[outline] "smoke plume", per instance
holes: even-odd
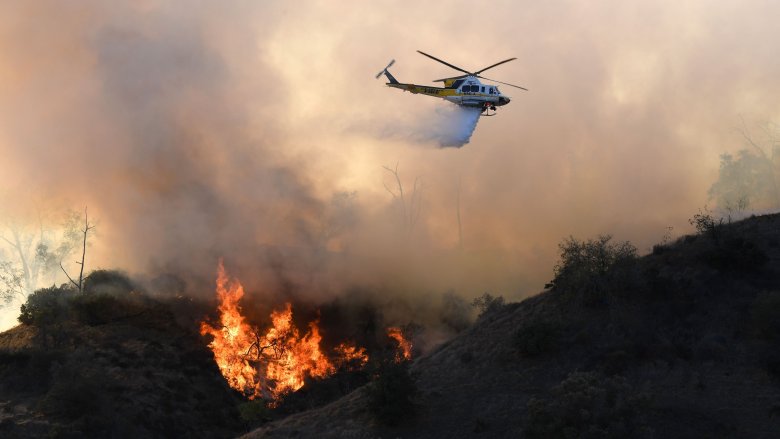
[[[492,2],[484,14],[472,14],[473,3],[458,0],[443,10],[439,5],[417,5],[414,15],[390,1],[333,6],[310,1],[292,8],[285,2],[191,2],[187,6],[158,0],[105,2],[86,0],[77,5],[61,1],[3,2],[0,8],[0,156],[4,221],[18,210],[46,210],[49,199],[90,213],[98,225],[86,269],[118,267],[150,278],[169,273],[186,280],[189,292],[211,297],[216,264],[220,256],[258,301],[272,301],[287,293],[326,303],[358,285],[381,297],[437,302],[445,291],[472,297],[487,291],[514,299],[538,292],[550,278],[560,239],[611,233],[647,250],[673,226],[676,236],[689,230],[687,219],[707,201],[707,190],[716,178],[721,152],[739,149],[738,116],[779,121],[778,6],[759,1],[687,2],[549,2],[519,5],[509,1]],[[515,55],[519,59],[491,70],[491,77],[528,86],[531,92],[519,94],[475,130],[479,116],[433,99],[386,88],[372,76],[393,57],[398,81],[426,84],[453,71],[415,53],[418,48],[464,68],[477,68]],[[420,143],[460,146],[464,148],[421,148]],[[397,169],[397,181],[382,167]]]

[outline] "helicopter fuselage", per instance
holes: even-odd
[[[481,83],[478,78],[469,75],[468,77],[456,79],[449,79],[445,81],[445,87],[437,87],[403,83],[391,80],[392,81],[385,84],[389,87],[396,88],[418,94],[441,98],[455,104],[467,107],[482,108],[507,105],[512,98],[503,94],[498,90],[497,86]]]
[[[496,108],[507,104],[511,101],[510,97],[502,94],[496,85],[484,84],[478,79],[480,78],[528,91],[524,87],[484,77],[480,73],[516,59],[512,58],[506,59],[474,72],[470,72],[419,50],[417,52],[431,59],[465,74],[457,76],[435,80],[435,82],[442,82],[445,87],[426,86],[399,82],[388,70],[396,61],[392,59],[389,64],[376,75],[377,80],[383,74],[388,80],[387,87],[396,88],[418,94],[440,98],[461,106],[481,109],[482,114],[487,116],[495,114]],[[489,114],[489,110],[493,110],[493,114]]]

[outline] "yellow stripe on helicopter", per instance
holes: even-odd
[[[526,88],[511,84],[487,78],[480,75],[484,71],[516,59],[510,58],[499,62],[475,72],[470,72],[418,50],[421,54],[454,69],[464,73],[464,75],[436,80],[433,82],[443,82],[445,87],[435,87],[406,83],[401,83],[387,70],[394,64],[395,60],[391,61],[385,68],[376,75],[377,80],[380,76],[385,75],[389,82],[385,84],[389,87],[408,91],[412,93],[441,98],[461,106],[481,108],[484,115],[494,115],[497,107],[508,104],[512,98],[501,93],[496,85],[483,84],[479,78],[528,91]],[[488,114],[491,109],[494,114]]]

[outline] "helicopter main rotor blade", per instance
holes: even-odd
[[[419,50],[417,50],[417,52],[423,55],[441,63],[456,70],[460,71],[467,74],[468,75],[472,75],[472,73],[465,70],[459,67],[453,65],[435,57]]]
[[[474,73],[477,75],[487,70],[495,67],[510,61],[516,60],[518,58],[513,58],[507,59],[499,62],[490,66],[483,68],[483,69],[476,72]]]
[[[447,80],[451,79],[455,80],[467,77],[470,75],[460,75],[460,76],[444,78],[441,79],[433,80],[433,82],[443,82]]]
[[[496,82],[501,84],[510,86],[521,89],[527,91],[529,90],[523,87],[508,83],[492,79],[481,76],[476,76],[479,78],[494,82]]]

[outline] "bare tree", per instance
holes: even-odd
[[[422,205],[422,188],[420,182],[420,177],[415,178],[412,192],[408,197],[404,192],[404,188],[398,172],[398,162],[394,169],[387,166],[382,166],[395,179],[395,188],[391,188],[387,183],[383,181],[384,188],[392,195],[393,199],[399,202],[401,207],[402,224],[407,233],[411,234],[420,216]]]
[[[19,304],[23,303],[27,295],[24,289],[23,282],[23,272],[15,267],[11,262],[3,261],[0,264],[0,290],[0,298],[5,305],[9,305],[16,300]]]
[[[83,277],[85,260],[87,240],[88,232],[96,227],[93,225],[89,224],[87,208],[85,206],[84,217],[84,227],[82,231],[83,235],[82,248],[82,257],[80,262],[76,261],[76,263],[80,265],[80,269],[79,280],[77,284],[67,272],[60,261],[60,267],[72,284],[78,288],[80,294],[83,290]]]

